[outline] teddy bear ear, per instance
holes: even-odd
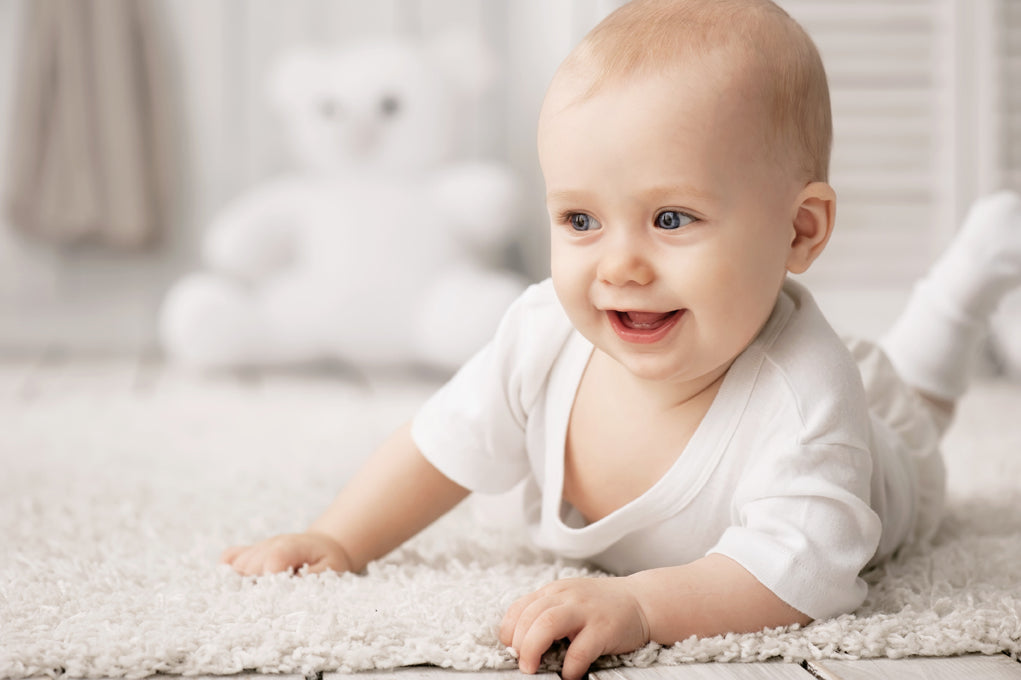
[[[278,113],[285,114],[291,109],[307,99],[313,85],[318,79],[316,74],[322,67],[324,56],[321,51],[311,47],[304,46],[292,49],[276,58],[269,71],[266,84],[266,94],[271,107]]]
[[[455,28],[446,30],[430,38],[425,45],[426,52],[432,63],[436,64],[455,90],[465,95],[479,95],[495,81],[498,73],[497,57],[478,32],[463,28]]]

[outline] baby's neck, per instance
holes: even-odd
[[[711,407],[726,372],[689,383],[669,383],[639,379],[611,358],[598,352],[593,355],[582,379],[569,420],[564,462],[563,498],[590,523],[600,520],[648,491],[667,473],[684,451]]]
[[[652,413],[663,413],[684,407],[693,401],[712,401],[719,389],[728,371],[732,361],[710,373],[691,379],[652,380],[643,378],[632,373],[611,357],[596,349],[591,361],[603,364],[600,371],[607,387],[629,397],[632,402],[642,404]]]

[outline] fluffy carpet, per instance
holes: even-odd
[[[498,642],[495,630],[506,606],[517,596],[556,578],[592,572],[533,551],[511,530],[480,529],[463,507],[361,575],[240,577],[215,562],[224,546],[302,527],[320,511],[370,448],[412,410],[425,393],[423,385],[372,389],[329,381],[247,391],[218,385],[163,387],[146,395],[101,395],[70,392],[0,401],[0,676],[141,677],[156,673],[230,674],[248,670],[277,673],[373,669],[422,664],[462,669],[513,668],[514,660]],[[653,645],[605,664],[647,665],[708,661],[963,654],[1021,650],[1021,386],[988,381],[970,394],[945,445],[951,473],[951,513],[932,546],[902,556],[868,575],[871,595],[858,612],[798,629],[690,640],[668,648]],[[547,664],[557,666],[556,650]]]

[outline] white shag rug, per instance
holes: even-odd
[[[223,386],[162,388],[149,395],[103,397],[85,392],[0,402],[0,678],[49,676],[135,678],[155,674],[307,673],[330,670],[348,671],[428,664],[463,670],[515,667],[495,633],[504,610],[518,596],[556,578],[592,573],[532,551],[515,532],[479,528],[462,508],[361,575],[243,578],[216,563],[224,546],[302,528],[325,506],[352,469],[427,394],[423,386],[371,389],[322,380],[312,387],[246,392]],[[855,613],[797,629],[689,640],[671,647],[651,646],[604,663],[642,666],[697,661],[887,657],[1021,651],[1021,385],[987,381],[971,392],[946,443],[951,480],[951,513],[931,548],[905,555],[867,576],[872,588],[866,604]],[[547,663],[557,668],[556,650]]]

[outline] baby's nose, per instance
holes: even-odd
[[[621,238],[619,243],[615,243],[606,248],[601,257],[597,273],[600,280],[607,284],[615,286],[624,286],[629,284],[648,285],[654,279],[654,269],[642,245],[634,240]]]

